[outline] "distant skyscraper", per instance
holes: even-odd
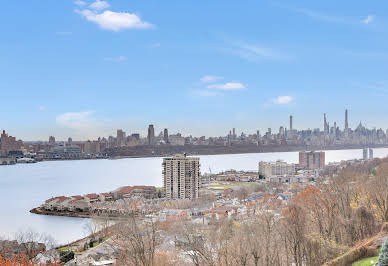
[[[364,148],[363,151],[363,159],[366,160],[368,159],[368,148]]]
[[[290,122],[289,120],[290,126],[290,131],[294,130],[293,129],[293,117],[291,114],[290,118]]]
[[[200,168],[199,159],[198,157],[186,157],[186,155],[177,155],[171,158],[163,158],[163,164],[164,186],[166,197],[168,199],[195,199],[199,197]]]
[[[326,135],[327,133],[327,126],[326,113],[324,113],[324,126],[323,130]]]
[[[282,125],[279,129],[279,134],[280,136],[284,136],[284,128]]]
[[[372,160],[373,158],[373,149],[369,148],[369,159]]]
[[[234,127],[232,130],[233,134],[233,138],[236,138],[236,132]]]
[[[68,139],[68,145],[72,145],[72,138],[70,136]]]
[[[168,137],[169,139],[168,134],[168,129],[166,129],[168,128],[164,129],[163,140],[164,138],[165,143],[168,143],[169,141]]]
[[[150,145],[154,145],[155,135],[154,127],[151,123],[151,125],[149,125],[148,130],[148,136],[147,134],[148,144]]]
[[[124,134],[123,130],[119,129],[117,131],[117,139],[116,137],[117,142],[117,146],[119,147],[124,146],[125,132]]]
[[[348,111],[346,108],[345,113],[345,130],[349,129],[348,128]]]
[[[51,145],[55,145],[55,143],[56,141],[54,136],[50,136],[49,139],[49,144]]]

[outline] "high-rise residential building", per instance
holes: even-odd
[[[168,199],[195,199],[199,197],[200,168],[199,159],[198,157],[188,157],[185,155],[176,155],[176,156],[163,159],[163,165],[164,187],[167,200]]]
[[[299,152],[299,167],[306,169],[317,169],[324,168],[325,166],[325,152],[318,152],[312,151],[308,152],[304,151],[300,151],[302,152]]]
[[[290,175],[296,174],[295,173],[295,164],[289,164],[283,161],[279,160],[275,162],[265,162],[263,161],[259,162],[259,173],[265,177],[277,176]]]
[[[234,127],[232,130],[233,134],[232,132],[233,135],[233,139],[237,138],[236,137],[236,132]]]
[[[148,129],[148,133],[147,137],[148,141],[148,145],[154,145],[155,143],[154,144],[155,140],[155,134],[154,127],[151,123],[151,125],[149,125]]]
[[[169,143],[169,139],[168,130],[167,128],[164,129],[163,138],[166,144]]]
[[[363,159],[366,160],[368,159],[368,148],[363,148]]]
[[[345,130],[348,130],[348,111],[346,108],[345,113]]]
[[[289,126],[291,132],[293,129],[293,116],[291,115],[289,119],[290,121],[289,120],[290,128]]]
[[[71,137],[69,137],[68,140],[68,145],[72,145],[72,141],[73,142]]]

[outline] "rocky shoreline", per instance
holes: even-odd
[[[64,212],[50,211],[44,210],[38,207],[30,210],[30,213],[41,215],[58,216],[70,217],[83,218],[91,218],[93,215],[89,213],[83,212]]]

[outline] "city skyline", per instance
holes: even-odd
[[[73,136],[67,136],[62,139],[57,136],[50,135],[50,133],[46,139],[23,139],[25,141],[41,141],[46,142],[47,140],[51,141],[52,138],[57,141],[69,142],[69,140],[80,141],[95,140],[99,138],[107,138],[112,136],[116,136],[123,141],[123,139],[132,134],[140,135],[137,137],[146,138],[149,145],[154,144],[149,138],[150,134],[154,138],[157,136],[162,135],[164,140],[168,134],[181,134],[185,137],[189,136],[196,137],[201,137],[203,136],[211,138],[222,137],[230,135],[240,136],[243,132],[246,135],[251,135],[260,132],[260,135],[265,135],[270,128],[272,134],[284,134],[285,130],[291,131],[296,130],[298,131],[309,130],[313,131],[318,129],[323,133],[329,134],[333,127],[341,131],[345,132],[348,128],[353,130],[361,124],[364,128],[371,130],[376,129],[381,129],[385,132],[388,132],[388,128],[380,127],[368,127],[366,123],[361,120],[352,127],[352,123],[349,123],[349,109],[344,109],[343,123],[336,121],[330,120],[326,113],[322,114],[323,119],[319,122],[324,126],[300,128],[295,126],[294,122],[295,120],[293,115],[289,115],[288,122],[272,127],[261,126],[254,129],[253,127],[250,131],[246,131],[237,128],[232,125],[224,132],[221,132],[217,135],[205,135],[185,134],[183,129],[172,130],[168,127],[162,127],[152,124],[148,124],[142,129],[138,131],[131,131],[121,127],[118,129],[112,129],[110,135],[99,135],[94,138],[74,139]],[[17,140],[22,138],[16,136]],[[11,135],[15,135],[11,133]]]
[[[0,64],[2,76],[0,86],[3,102],[0,111],[1,127],[25,140],[47,139],[50,134],[64,140],[69,136],[82,140],[111,135],[114,128],[122,128],[127,131],[144,133],[149,123],[184,134],[216,136],[233,126],[247,133],[288,124],[288,115],[294,115],[294,128],[321,127],[321,114],[326,113],[330,121],[336,121],[342,128],[344,107],[352,112],[348,125],[355,128],[361,119],[369,127],[388,127],[388,119],[385,113],[388,85],[385,75],[387,31],[387,2],[368,3],[356,1],[350,5],[333,1],[318,2],[298,1],[291,4],[285,1],[259,3],[255,0],[242,3],[221,1],[181,3],[150,1],[62,1],[26,1],[21,9],[18,2],[4,2],[0,26],[2,30],[1,57],[6,64]]]

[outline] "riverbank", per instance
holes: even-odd
[[[72,217],[81,218],[91,218],[92,216],[92,214],[83,212],[66,212],[50,211],[44,210],[38,207],[37,207],[30,210],[30,213],[41,215],[58,216]]]

